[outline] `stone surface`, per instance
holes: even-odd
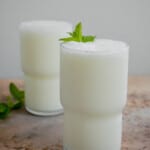
[[[14,111],[8,118],[4,120],[0,120],[0,150],[62,150],[62,143],[63,121],[63,115],[52,117],[40,117],[31,115],[25,111],[24,107],[23,109]],[[123,122],[123,131],[122,150],[150,150],[150,77],[130,77],[129,80],[128,96],[128,100],[127,105],[124,111]],[[11,81],[15,82],[19,87],[23,88],[23,82],[16,80],[0,80],[0,99],[4,101],[6,97],[9,93],[8,90],[8,86]]]

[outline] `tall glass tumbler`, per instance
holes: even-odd
[[[78,43],[74,42],[64,43],[61,44],[61,69],[60,73],[61,101],[64,108],[64,150],[121,150],[122,126],[122,112],[126,102],[127,96],[128,63],[128,46],[122,42],[102,39],[98,39],[93,43]]]
[[[59,38],[66,36],[66,33],[72,31],[72,26],[70,23],[59,21],[31,21],[29,22],[25,22],[21,23],[20,28],[21,57],[22,67],[24,73],[25,87],[25,107],[27,111],[33,114],[46,116],[47,115],[54,115],[59,114],[63,112],[62,107],[60,103],[59,84],[59,47],[60,41],[59,43]]]

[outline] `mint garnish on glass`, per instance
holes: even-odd
[[[61,38],[60,41],[67,42],[73,41],[80,42],[93,42],[95,40],[95,36],[90,35],[86,36],[82,34],[82,24],[80,21],[75,27],[74,31],[72,32],[67,33],[71,36],[65,38]]]
[[[9,91],[11,95],[9,96],[7,96],[6,102],[0,102],[0,119],[4,119],[9,115],[11,111],[17,109],[22,108],[22,107],[24,104],[24,91],[19,89],[14,83],[10,83],[9,87]]]

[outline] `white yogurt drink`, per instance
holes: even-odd
[[[25,22],[20,25],[20,32],[21,50],[21,54],[22,66],[24,74],[25,80],[25,106],[28,111],[33,114],[38,115],[55,115],[63,112],[62,107],[60,103],[59,84],[59,47],[60,41],[59,43],[59,38],[66,36],[66,32],[72,31],[72,26],[70,23],[59,21],[33,21],[29,22]]]
[[[102,39],[98,39],[94,42],[84,43],[70,42],[61,44],[61,69],[60,73],[61,101],[64,108],[64,150],[121,150],[122,126],[122,111],[125,105],[127,97],[127,89],[128,67],[128,46],[122,42]]]

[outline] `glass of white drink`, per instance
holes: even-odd
[[[60,103],[59,86],[59,47],[60,41],[59,43],[59,38],[65,36],[67,31],[68,32],[72,31],[72,26],[70,23],[59,21],[32,21],[30,22],[25,22],[21,23],[20,28],[21,54],[22,66],[24,74],[25,84],[25,106],[28,112],[37,115],[54,115],[62,113],[62,107]]]
[[[128,67],[128,51],[129,47],[123,42],[102,39],[98,39],[93,42],[66,42],[61,44],[61,69],[60,73],[61,101],[64,108],[64,150],[121,150],[122,126],[122,111],[125,105],[127,96],[127,89]]]

